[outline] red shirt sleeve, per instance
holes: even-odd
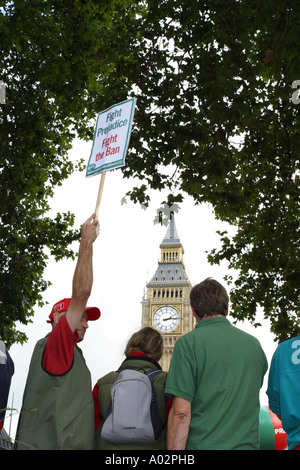
[[[49,373],[55,375],[61,375],[67,372],[72,367],[74,352],[74,348],[79,338],[77,332],[73,333],[69,326],[65,314],[60,319],[58,323],[53,329],[50,334],[47,341],[43,357],[43,368]]]
[[[167,396],[165,395],[166,400],[167,398],[167,403],[165,411],[165,417],[167,418],[169,414],[172,404],[172,402],[173,400]]]
[[[97,383],[94,387],[93,392],[94,407],[95,423],[95,429],[96,431],[102,421],[100,408],[99,404],[98,393],[99,387]]]

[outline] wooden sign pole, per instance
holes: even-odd
[[[107,172],[102,172],[101,177],[98,194],[96,205],[96,209],[95,210],[96,216],[95,220],[99,220],[98,219],[99,210],[102,196],[103,189],[106,173]]]

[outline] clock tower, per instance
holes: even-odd
[[[142,306],[142,327],[150,326],[158,330],[163,337],[164,343],[164,352],[160,364],[164,371],[168,371],[175,343],[180,336],[192,330],[194,326],[194,322],[189,300],[189,294],[191,289],[191,285],[185,270],[183,259],[184,250],[177,233],[173,212],[171,214],[169,225],[165,237],[160,245],[161,255],[156,272],[146,287],[147,291],[143,297]]]

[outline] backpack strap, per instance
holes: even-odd
[[[155,387],[153,382],[153,378],[157,375],[162,373],[164,371],[157,369],[153,370],[147,371],[145,373],[149,378],[151,383],[152,391],[151,412],[151,417],[153,426],[154,434],[156,440],[158,439],[164,426],[165,426],[166,420],[164,423],[163,421],[160,414],[157,400]]]
[[[145,372],[145,373],[150,379],[152,382],[152,378],[159,374],[163,372],[164,371],[157,369],[153,369],[155,370],[150,370]]]

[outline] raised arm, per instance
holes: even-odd
[[[99,233],[99,224],[98,220],[95,220],[95,212],[83,225],[77,263],[73,279],[72,295],[69,307],[66,316],[69,326],[74,333],[81,319],[89,297],[90,296],[93,282],[93,268],[92,264],[93,250],[93,244]]]

